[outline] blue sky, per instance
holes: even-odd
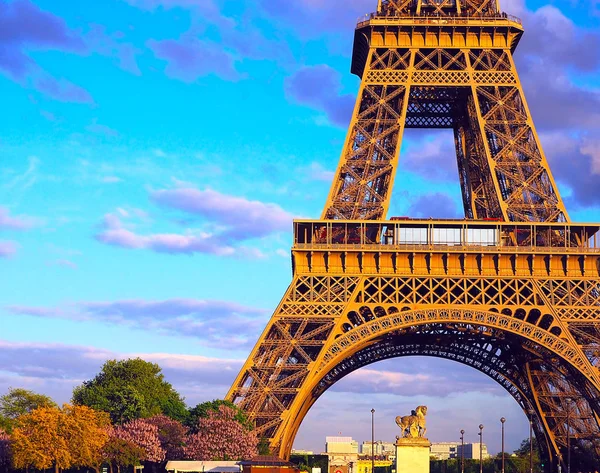
[[[224,395],[290,280],[291,221],[295,217],[319,218],[337,164],[359,81],[348,73],[355,19],[376,7],[376,0],[335,2],[266,0],[5,0],[0,3],[0,91],[4,111],[0,116],[0,391],[21,385],[67,401],[74,386],[93,376],[107,358],[137,356],[158,362],[190,405]],[[600,3],[580,0],[546,2],[511,0],[503,2],[504,9],[523,18],[527,32],[515,57],[544,148],[574,221],[600,221],[600,82]],[[488,424],[490,449],[499,450],[499,417],[505,415],[510,449],[527,436],[526,420],[510,396],[478,372],[449,362],[417,358],[382,362],[347,377],[319,400],[304,422],[295,446],[322,451],[324,436],[342,432],[363,441],[368,437],[371,406],[376,406],[380,437],[391,441],[396,434],[392,418],[426,401],[431,408],[430,432],[432,441],[456,440],[461,427],[474,442],[478,423]],[[407,132],[390,214],[448,217],[460,216],[460,195],[451,132]]]

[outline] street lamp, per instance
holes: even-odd
[[[533,419],[534,411],[530,409],[529,414],[529,443],[530,448],[529,457],[530,469],[530,473],[533,473],[533,441],[532,437],[533,431]]]
[[[505,473],[505,434],[504,425],[506,421],[506,420],[503,416],[500,420],[500,421],[502,425],[502,440],[501,445],[502,443],[501,469],[501,473]]]
[[[478,435],[480,436],[480,473],[483,473],[483,461],[482,463],[483,458],[482,454],[483,450],[483,429],[484,427],[482,423],[481,425],[480,423],[479,428],[480,431]]]
[[[372,433],[371,458],[371,473],[375,473],[374,468],[374,418],[375,408],[371,409],[372,419],[371,425],[372,429]]]
[[[567,437],[567,473],[571,473],[571,456],[570,433],[570,414],[571,400],[570,398],[566,398],[567,410],[567,433],[566,431]]]
[[[460,434],[461,432],[461,473],[464,473],[464,433],[465,433],[464,429],[461,429]]]

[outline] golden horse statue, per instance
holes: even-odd
[[[397,416],[395,419],[396,423],[400,428],[402,432],[402,437],[409,438],[424,438],[426,431],[426,421],[425,417],[427,413],[427,406],[419,406],[414,410],[412,411],[412,415],[408,416]]]

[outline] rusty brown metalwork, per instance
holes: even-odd
[[[502,385],[527,412],[534,411],[533,425],[549,472],[566,456],[567,443],[600,458],[600,224],[571,224],[538,139],[512,56],[524,31],[520,21],[501,12],[497,0],[380,0],[377,11],[358,22],[351,70],[362,78],[356,107],[340,162],[321,220],[294,222],[293,280],[227,396],[248,413],[261,436],[269,439],[274,453],[287,458],[302,420],[319,396],[349,372],[383,359],[416,355],[442,357],[474,367]],[[453,128],[466,220],[447,221],[402,219],[385,220],[397,168],[403,132],[407,128]],[[569,431],[566,417],[568,398],[570,413]]]

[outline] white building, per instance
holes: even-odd
[[[483,460],[491,458],[491,456],[488,452],[486,444],[474,443],[464,443],[464,459],[480,459],[480,446]],[[461,458],[462,444],[457,444],[457,458]]]
[[[455,442],[437,442],[431,444],[430,453],[431,457],[433,457],[437,460],[444,460],[459,457],[457,456],[459,444]]]
[[[329,458],[329,473],[355,473],[358,460],[358,442],[350,437],[328,437],[326,439],[326,453]]]
[[[358,442],[350,437],[342,437],[326,436],[326,453],[356,454],[358,454]]]
[[[388,457],[391,456],[395,456],[395,444],[390,442],[384,442],[380,440],[375,441],[373,450],[375,456],[384,456]],[[361,453],[364,455],[371,455],[372,448],[371,441],[364,441],[361,446]]]

